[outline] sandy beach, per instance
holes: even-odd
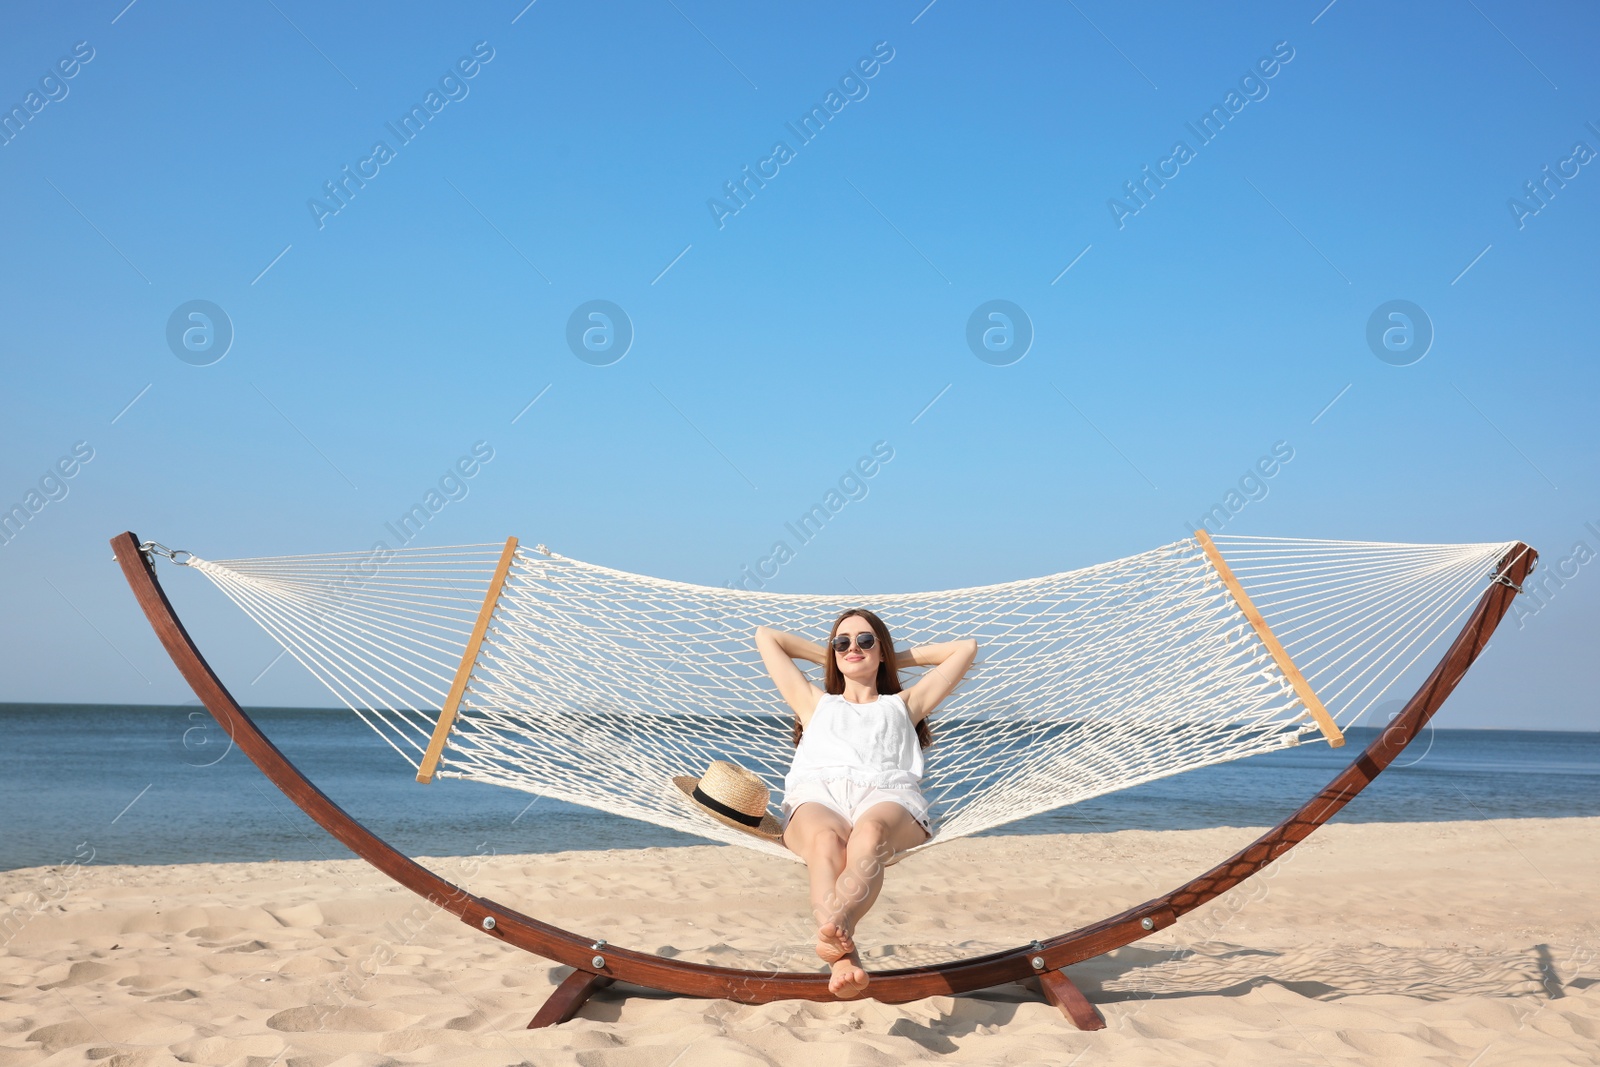
[[[1082,1034],[1025,985],[892,1007],[874,1002],[739,1004],[668,997],[622,986],[598,994],[571,1023],[531,1033],[523,1027],[566,970],[506,947],[430,908],[358,861],[135,867],[79,865],[0,874],[6,941],[0,955],[0,1065],[92,1063],[317,1067],[395,1064],[887,1064],[918,1060],[995,1064],[1450,1064],[1475,1066],[1600,1063],[1600,930],[1592,887],[1600,883],[1599,818],[1328,826],[1269,871],[1149,939],[1069,972],[1107,1017],[1107,1030]],[[859,933],[870,969],[972,954],[1057,934],[1162,892],[1253,838],[1255,829],[964,839],[891,868],[883,897]],[[812,969],[800,867],[724,847],[439,859],[429,864],[480,893],[582,934],[670,956],[735,965]]]

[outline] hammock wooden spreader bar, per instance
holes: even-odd
[[[1343,733],[1275,635],[1218,550],[1207,531],[1203,528],[1195,531],[1196,539],[1227,589],[1283,674],[1332,747],[1342,747],[1345,742]]]
[[[511,535],[506,542],[456,673],[425,753],[419,765],[416,780],[425,785],[433,780],[449,735],[454,723],[501,593],[515,557],[518,539]]]
[[[388,845],[324,795],[260,731],[213,672],[176,615],[135,535],[123,532],[111,541],[117,562],[152,627],[190,687],[240,749],[293,802],[338,840],[390,878],[492,937],[574,969],[536,1014],[530,1028],[569,1020],[593,992],[617,981],[680,995],[719,998],[754,1004],[790,999],[833,1002],[826,973],[782,973],[699,964],[610,945],[553,927],[453,884]],[[1493,578],[1455,639],[1416,694],[1355,760],[1320,792],[1248,847],[1170,892],[1078,930],[995,953],[933,965],[874,972],[867,996],[886,1003],[899,1003],[1037,979],[1046,999],[1083,1030],[1104,1028],[1104,1019],[1064,973],[1064,968],[1143,939],[1258,873],[1342,809],[1417,737],[1485,647],[1538,557],[1530,547],[1518,542],[1500,558]]]

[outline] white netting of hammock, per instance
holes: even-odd
[[[932,845],[1176,773],[1323,737],[1196,539],[1187,539],[1123,560],[1038,578],[949,591],[838,597],[729,590],[641,576],[519,546],[446,746],[438,774],[511,787],[776,855],[791,853],[697,813],[670,782],[674,775],[699,774],[712,759],[731,759],[762,776],[778,801],[792,753],[792,714],[778,696],[754,647],[753,630],[764,624],[820,641],[844,607],[869,607],[886,619],[898,648],[970,636],[979,640],[979,660],[934,716],[924,784],[937,824]],[[191,562],[416,768],[423,757],[491,580],[502,545],[399,550],[374,564],[370,552]],[[1408,668],[1454,630],[1514,543],[1426,545],[1217,536],[1217,548],[1340,729],[1355,723]]]

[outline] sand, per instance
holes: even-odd
[[[622,986],[598,994],[571,1023],[535,1032],[523,1028],[566,969],[509,948],[420,903],[359,861],[135,867],[81,865],[0,873],[0,1064],[211,1064],[366,1067],[384,1064],[544,1064],[623,1065],[890,1064],[921,1060],[1013,1065],[1436,1064],[1481,1067],[1600,1063],[1599,818],[1327,826],[1274,868],[1149,939],[1069,971],[1107,1017],[1107,1030],[1082,1034],[1025,985],[892,1007],[872,1002],[744,1004],[676,998]],[[869,969],[983,952],[1062,932],[1163,892],[1256,836],[1255,829],[969,839],[909,858],[889,871],[885,894],[860,931]],[[708,962],[812,969],[801,867],[738,850],[706,847],[437,860],[429,864],[483,894],[558,925],[623,946]]]

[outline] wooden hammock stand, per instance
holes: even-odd
[[[390,878],[495,939],[573,968],[529,1023],[531,1029],[569,1021],[593,992],[618,981],[674,994],[758,1004],[781,1000],[834,1001],[826,973],[776,973],[697,964],[615,946],[562,930],[456,886],[388,845],[331,801],[286,758],[243,711],[206,662],[174,612],[137,537],[126,531],[111,540],[117,562],[158,637],[194,692],[238,746],[283,793],[330,834]],[[1499,560],[1495,578],[1434,670],[1388,727],[1316,796],[1246,848],[1171,892],[1079,929],[1026,946],[936,965],[873,972],[866,997],[888,1003],[901,1003],[1038,979],[1044,996],[1082,1030],[1104,1029],[1104,1017],[1065,974],[1063,969],[1146,938],[1265,868],[1341,810],[1416,738],[1484,648],[1538,557],[1532,549],[1519,542]]]

